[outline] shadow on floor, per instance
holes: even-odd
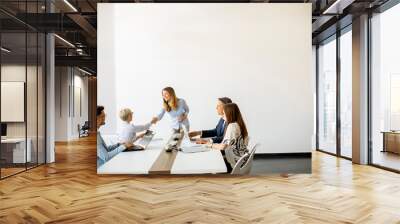
[[[284,173],[289,173],[294,174],[305,173],[309,174],[312,172],[311,165],[311,158],[284,157],[282,158],[254,158],[253,165],[250,175],[254,175]]]

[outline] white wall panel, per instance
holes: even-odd
[[[120,123],[116,113],[123,107],[133,108],[136,123],[146,122],[161,109],[161,89],[166,86],[174,87],[178,96],[186,100],[191,110],[189,116],[192,129],[206,129],[215,127],[218,119],[215,109],[215,104],[218,97],[228,96],[239,105],[247,125],[251,139],[263,145],[258,153],[276,153],[307,152],[311,151],[313,127],[313,85],[311,33],[311,4],[99,4],[98,25],[98,104],[106,106],[107,120],[102,132],[106,134],[116,133]],[[156,125],[155,130],[163,136],[169,132],[169,118],[167,114],[164,119]]]

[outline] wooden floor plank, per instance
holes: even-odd
[[[42,166],[0,181],[0,223],[212,223],[386,223],[400,223],[400,175],[373,167],[353,164],[349,161],[318,152],[313,152],[312,165],[314,173],[290,175],[286,178],[278,175],[272,175],[252,177],[210,176],[150,176],[112,175],[100,176],[96,175],[96,143],[94,136],[69,143],[56,144],[56,163]]]

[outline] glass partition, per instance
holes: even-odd
[[[46,58],[45,45],[46,43],[45,34],[26,24],[0,12],[0,48],[1,46],[0,67],[1,94],[0,103],[1,138],[0,151],[0,177],[1,179],[37,166],[45,162],[45,62]],[[39,13],[43,12],[44,1],[18,1],[17,13]],[[15,2],[1,2],[0,6],[9,7],[15,6]]]
[[[30,151],[25,149],[27,145],[26,136],[27,132],[25,102],[26,104],[26,79],[27,69],[26,62],[27,58],[26,37],[26,32],[21,32],[17,33],[1,33],[1,40],[1,107],[0,106],[1,113],[2,134],[1,145],[1,172],[2,178],[26,170],[26,162],[30,162]]]

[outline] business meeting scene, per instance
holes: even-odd
[[[79,224],[84,223],[125,224],[226,224],[272,223],[287,224],[400,224],[400,0],[0,0],[0,224],[51,223]]]
[[[99,6],[99,49],[97,119],[97,174],[226,174],[249,175],[299,173],[311,173],[311,158],[313,107],[311,44],[309,17],[309,7],[305,5],[265,5],[261,6],[226,4],[183,5],[171,4],[166,7],[161,5],[139,5],[106,4]],[[279,10],[295,13],[300,16],[286,19],[292,28],[302,26],[303,29],[282,29],[274,20]],[[295,94],[282,93],[287,87],[296,89]],[[287,38],[293,33],[298,37],[295,41]],[[276,44],[288,46],[285,53]],[[282,65],[287,63],[296,64],[296,68]],[[264,38],[275,40],[265,44]],[[225,20],[236,21],[226,25]],[[152,15],[153,10],[158,11],[157,16]],[[238,15],[239,8],[244,11]],[[203,38],[207,35],[214,38]],[[114,33],[107,31],[112,28]]]

